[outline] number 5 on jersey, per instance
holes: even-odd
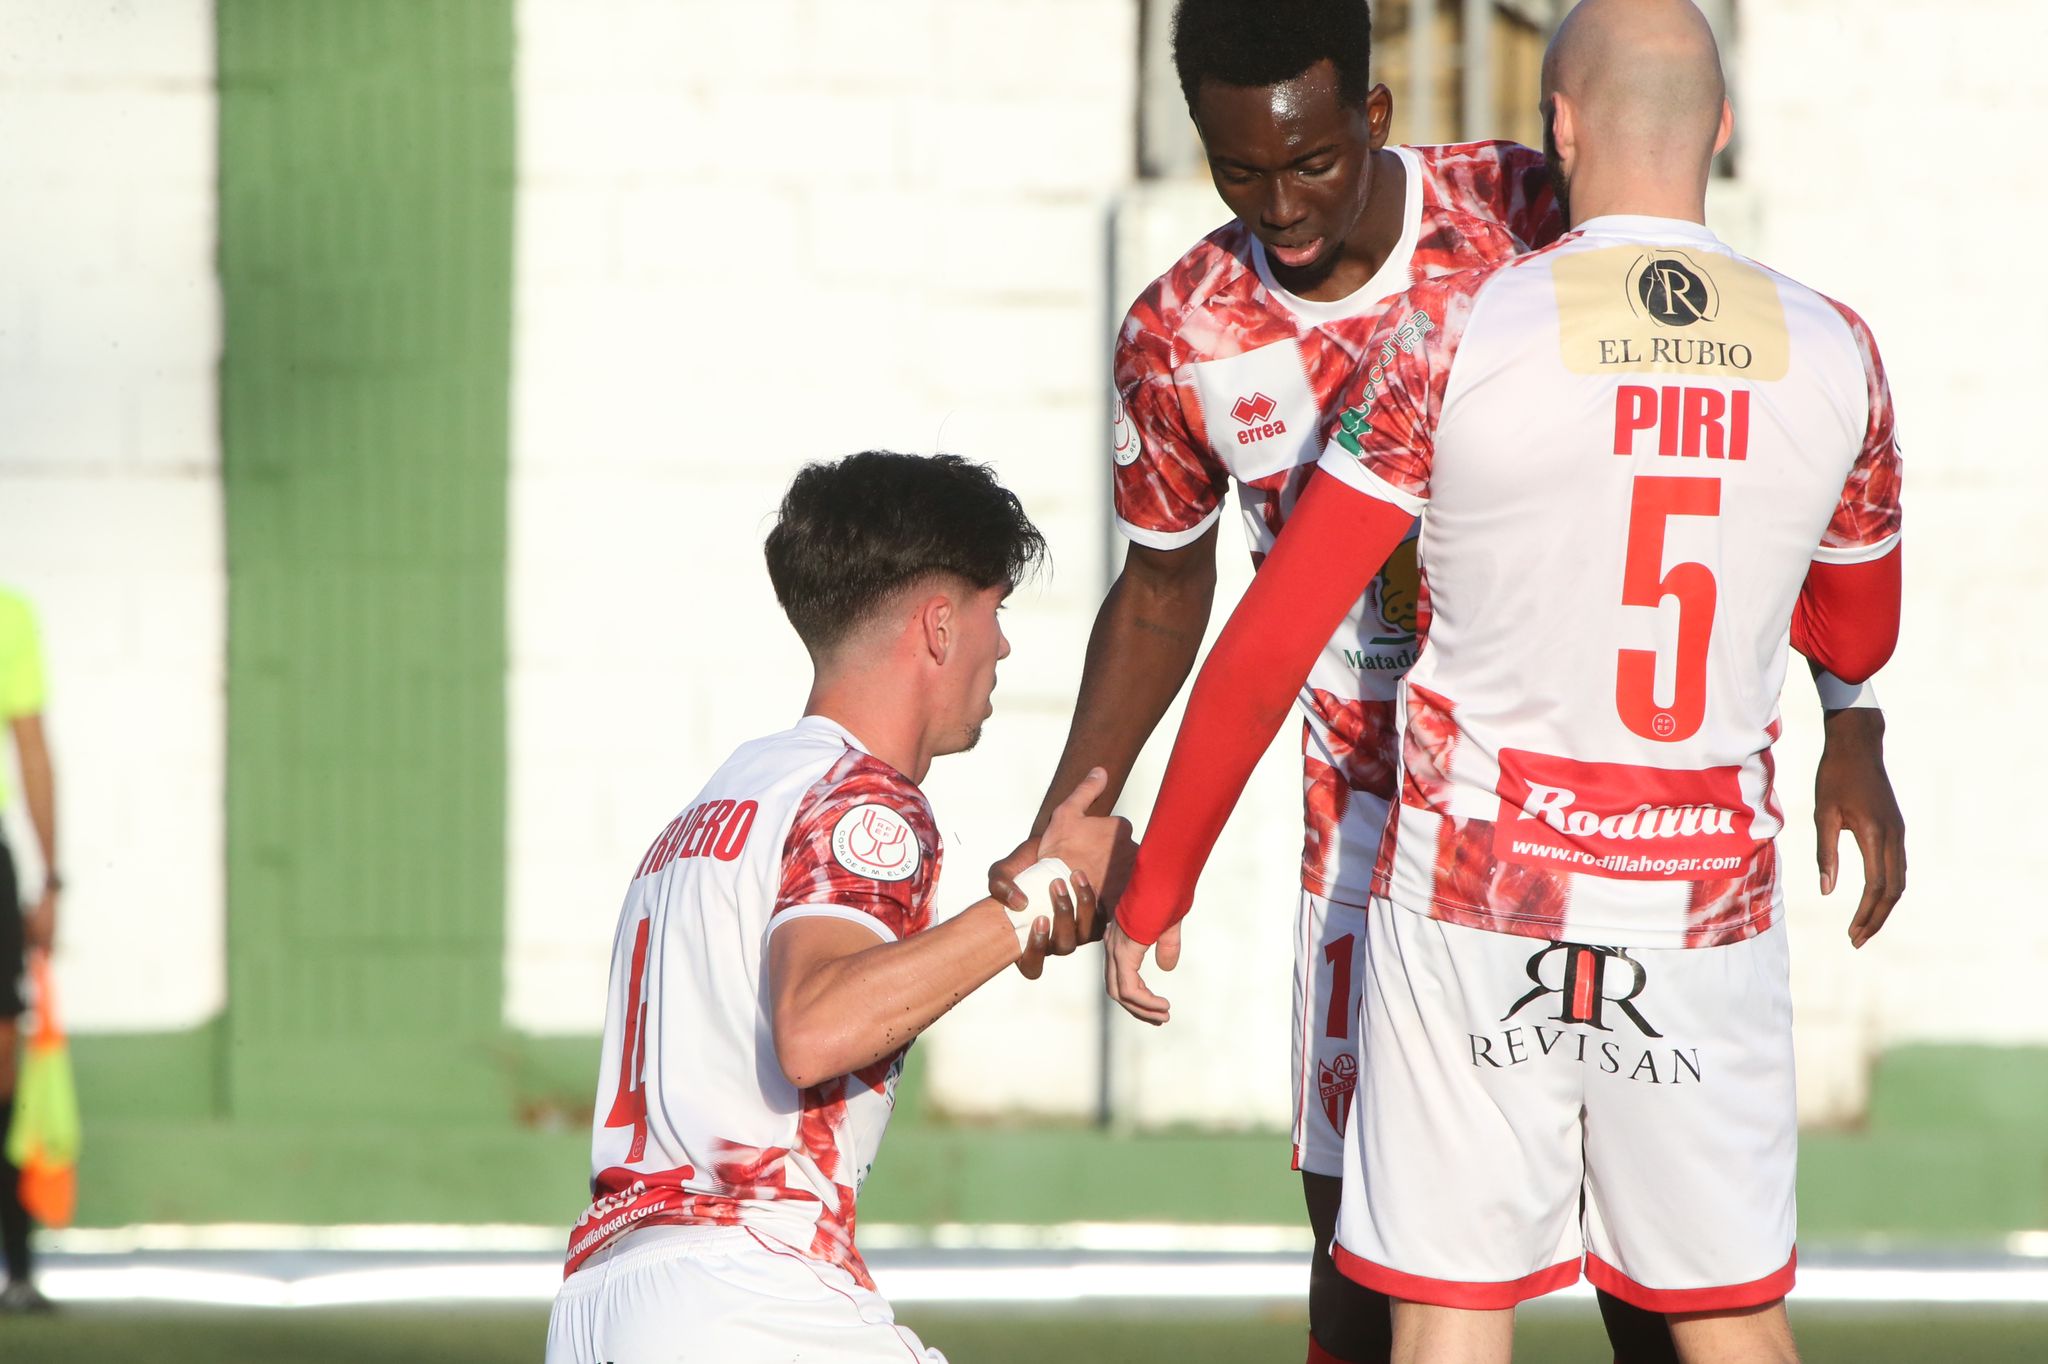
[[[1619,651],[1615,699],[1619,716],[1630,731],[1649,740],[1675,743],[1691,737],[1700,729],[1705,714],[1708,652],[1717,601],[1717,585],[1710,567],[1691,560],[1664,568],[1666,530],[1671,517],[1715,517],[1720,512],[1720,482],[1717,478],[1643,475],[1634,478],[1622,590],[1622,605],[1656,609],[1669,597],[1678,600],[1679,616],[1671,704],[1659,705],[1655,695],[1657,651],[1624,648]]]

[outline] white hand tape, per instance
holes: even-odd
[[[1010,910],[1006,906],[1017,932],[1020,953],[1028,946],[1033,921],[1041,916],[1051,920],[1054,912],[1051,885],[1055,880],[1067,880],[1070,896],[1073,890],[1072,871],[1063,860],[1056,858],[1042,858],[1016,876],[1013,882],[1028,900],[1027,908],[1022,911]]]

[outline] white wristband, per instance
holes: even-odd
[[[1829,711],[1858,708],[1880,708],[1873,682],[1867,680],[1860,684],[1847,683],[1822,669],[1814,673],[1817,690],[1824,710]]]
[[[1014,883],[1027,899],[1027,906],[1022,912],[1005,907],[1016,929],[1020,953],[1027,948],[1034,920],[1041,916],[1050,919],[1054,913],[1050,886],[1056,880],[1066,880],[1072,894],[1072,871],[1063,860],[1056,858],[1042,858],[1013,878]]]

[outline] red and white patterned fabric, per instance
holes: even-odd
[[[843,1269],[866,1288],[874,1286],[854,1244],[855,1201],[886,1127],[906,1048],[858,1071],[799,1091],[784,1078],[776,1055],[764,987],[769,936],[789,921],[822,915],[860,923],[885,942],[906,938],[928,927],[942,848],[928,805],[915,784],[867,752],[837,723],[812,715],[788,731],[743,745],[653,842],[628,890],[616,935],[592,1143],[592,1203],[571,1233],[566,1273],[627,1229],[658,1225],[738,1225]]]
[[[1233,481],[1253,557],[1270,550],[1321,450],[1319,429],[1345,379],[1360,366],[1385,301],[1418,281],[1508,258],[1554,239],[1563,228],[1541,154],[1514,143],[1488,142],[1393,149],[1405,173],[1403,235],[1376,277],[1342,301],[1299,299],[1276,284],[1257,238],[1235,221],[1211,233],[1139,296],[1123,325],[1115,351],[1114,485],[1117,525],[1134,543],[1169,550],[1198,540],[1220,514]],[[1412,542],[1396,552],[1333,637],[1302,691],[1305,833],[1302,884],[1310,892],[1362,907],[1370,889],[1373,851],[1394,789],[1396,683],[1416,655],[1421,597]]]
[[[1359,491],[1420,517],[1428,644],[1406,679],[1401,795],[1376,858],[1375,891],[1402,907],[1475,928],[1620,946],[1713,946],[1768,929],[1782,904],[1772,839],[1782,824],[1772,761],[1792,613],[1813,565],[1865,564],[1893,553],[1900,536],[1900,463],[1884,372],[1866,327],[1842,306],[1727,249],[1703,226],[1661,219],[1596,218],[1556,245],[1498,268],[1424,282],[1394,304],[1333,421],[1321,468]]]

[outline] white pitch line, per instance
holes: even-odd
[[[114,1228],[78,1228],[38,1232],[38,1244],[52,1253],[84,1255],[184,1251],[241,1252],[339,1251],[463,1254],[560,1252],[566,1246],[568,1227],[521,1224],[375,1224],[317,1226],[228,1222],[224,1224],[143,1224]],[[917,1224],[863,1223],[858,1234],[866,1251],[950,1250],[1248,1255],[1309,1252],[1313,1233],[1299,1225],[1072,1222],[1056,1224],[964,1223]],[[2048,1260],[2048,1229],[2009,1233],[2001,1249],[2011,1257]]]
[[[46,1291],[59,1300],[103,1302],[164,1301],[257,1308],[292,1308],[458,1301],[539,1304],[551,1300],[561,1276],[552,1260],[490,1264],[448,1264],[354,1270],[287,1278],[243,1271],[186,1269],[156,1266],[51,1266],[41,1278]],[[1139,1300],[1297,1300],[1307,1293],[1306,1265],[1266,1260],[1184,1262],[1170,1259],[1009,1267],[874,1266],[883,1294],[898,1303],[1084,1303]],[[1800,1270],[1794,1302],[2048,1305],[2048,1270],[2034,1268],[1990,1269],[1861,1268],[1817,1266]],[[1582,1298],[1591,1294],[1583,1281],[1555,1297]]]

